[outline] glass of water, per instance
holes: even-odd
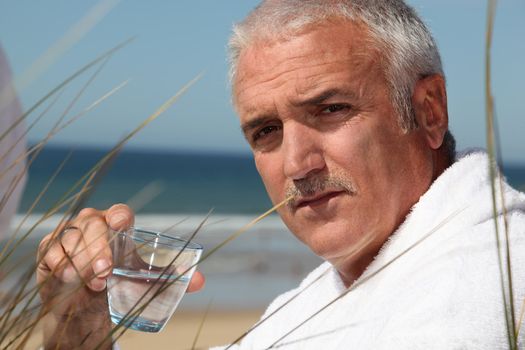
[[[185,293],[192,275],[200,258],[203,248],[198,244],[156,232],[135,228],[131,228],[127,231],[115,233],[110,242],[113,258],[113,271],[107,282],[107,288],[109,309],[112,322],[136,330],[148,332],[157,332],[161,331],[173,313]]]

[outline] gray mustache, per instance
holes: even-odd
[[[327,190],[344,191],[351,195],[355,195],[356,191],[355,187],[350,180],[337,177],[311,177],[299,180],[294,180],[293,184],[288,187],[286,191],[286,198],[292,198],[287,205],[290,209],[294,209],[298,201],[303,197],[312,197]]]

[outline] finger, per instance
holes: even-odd
[[[92,209],[84,209],[79,214],[78,218],[75,222],[82,231],[85,244],[92,261],[92,266],[97,277],[106,277],[109,273],[109,267],[111,266],[112,258],[111,250],[109,244],[109,228],[105,220],[105,211],[99,211]]]
[[[109,242],[108,232],[108,228],[104,222],[99,222],[101,227],[97,230],[94,229],[92,224],[91,228],[96,232],[93,234],[88,234],[84,236],[85,243],[91,260],[91,264],[94,274],[94,278],[104,279],[110,274],[112,265],[112,254]]]
[[[118,231],[122,231],[126,230],[131,227],[134,223],[134,214],[132,209],[128,206],[124,204],[116,204],[104,212],[105,219],[108,226],[113,230]]]
[[[81,280],[85,282],[89,288],[95,291],[102,291],[106,285],[105,277],[109,276],[112,259],[107,237],[108,233],[108,227],[105,221],[104,212],[89,207],[80,211],[75,219],[69,222],[61,224],[54,232],[43,239],[39,248],[39,257],[43,257],[39,264],[39,280],[45,280],[50,272],[59,280],[65,283],[70,283]]]
[[[42,240],[39,246],[39,257],[38,274],[37,279],[39,283],[44,281],[50,272],[52,272],[59,276],[61,275],[62,271],[67,264],[67,259],[62,248],[52,234],[49,234]]]
[[[204,275],[198,271],[195,271],[189,283],[188,290],[186,291],[190,293],[198,291],[204,287],[205,281]]]
[[[91,257],[85,243],[81,229],[77,228],[72,228],[64,232],[60,239],[60,244],[67,259],[67,263],[61,275],[62,282],[71,283],[80,279],[87,282],[93,275],[93,270],[91,266]]]
[[[105,278],[111,273],[112,260],[112,256],[108,238],[108,234],[109,228],[106,223],[103,211],[89,210],[84,209],[79,215],[74,223],[79,227],[81,234],[83,246],[83,250],[78,252],[78,260],[80,264],[84,264],[85,270],[81,275],[88,284],[89,288],[95,291],[99,291],[104,289],[106,283]],[[75,260],[75,266],[77,266],[77,260]]]

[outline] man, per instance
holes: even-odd
[[[490,191],[487,156],[475,153],[455,162],[454,140],[448,130],[446,90],[440,58],[431,35],[412,9],[399,0],[380,1],[350,0],[266,0],[235,28],[231,41],[233,97],[243,131],[252,148],[256,165],[274,204],[292,198],[278,213],[292,232],[327,262],[311,273],[298,288],[275,299],[255,329],[237,346],[241,349],[283,348],[288,349],[471,349],[495,349],[508,347]],[[88,308],[80,305],[66,334],[80,338],[89,333],[94,339],[109,326],[107,321],[94,333],[88,322],[106,315],[103,292],[110,263],[106,235],[108,228],[123,229],[134,222],[129,208],[118,204],[107,211],[86,210],[70,223],[61,243],[54,243],[42,261],[39,280],[43,281],[53,270],[56,283],[63,284],[77,277],[72,265],[56,266],[68,251],[75,266],[92,266],[81,273],[88,283],[78,300],[99,300],[98,313],[87,314]],[[525,296],[524,249],[525,196],[504,185],[508,226],[511,237],[514,301],[518,306]],[[83,240],[78,249],[88,246],[86,253],[75,255],[73,247]],[[191,289],[202,287],[202,277],[198,276]]]

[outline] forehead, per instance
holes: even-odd
[[[355,82],[372,73],[380,71],[379,62],[379,53],[365,25],[346,21],[339,21],[309,27],[301,33],[281,39],[255,41],[242,51],[238,61],[236,78],[233,87],[233,96],[236,107],[248,108],[253,97],[261,94],[261,90],[269,91],[277,88],[281,88],[297,95],[305,94],[319,86],[332,81],[336,76],[340,79],[346,79],[348,83]]]

